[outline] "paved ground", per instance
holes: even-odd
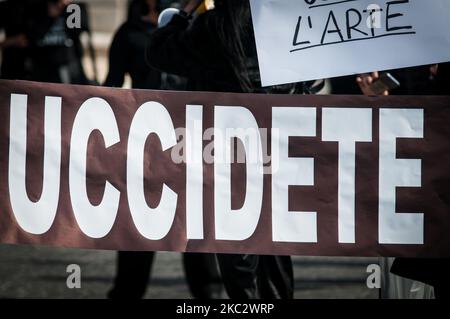
[[[115,270],[115,253],[108,251],[97,251],[25,246],[0,245],[0,298],[104,298],[106,293],[111,286]],[[367,277],[366,270],[367,265],[377,261],[372,258],[335,258],[313,257],[294,257],[295,282],[296,286],[295,298],[378,298],[378,291],[367,288],[365,282]],[[145,298],[190,298],[182,268],[180,254],[163,252],[157,254],[154,266],[153,277]],[[70,264],[78,264],[81,268],[81,289],[68,289],[66,285],[67,274],[65,268]]]

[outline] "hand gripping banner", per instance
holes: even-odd
[[[450,97],[384,97],[278,95],[132,90],[0,80],[0,243],[31,244],[97,249],[342,256],[450,257]]]

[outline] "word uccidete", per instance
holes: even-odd
[[[0,187],[2,191],[2,241],[34,241],[56,244],[63,240],[61,229],[73,229],[66,238],[77,238],[66,245],[91,246],[97,239],[99,247],[109,247],[108,242],[124,247],[132,245],[140,249],[253,252],[303,254],[354,254],[370,247],[364,254],[390,254],[402,251],[417,253],[428,247],[437,255],[447,243],[448,209],[447,196],[450,179],[447,164],[450,158],[448,98],[416,98],[314,97],[274,95],[196,93],[101,89],[46,84],[48,90],[35,90],[36,84],[25,82],[5,82],[0,91],[2,127],[0,138]],[[206,141],[204,132],[213,131],[212,140]],[[235,153],[245,161],[234,162]],[[182,137],[177,133],[180,127],[185,132]],[[213,161],[204,160],[208,153]]]

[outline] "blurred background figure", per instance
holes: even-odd
[[[127,22],[120,26],[113,39],[109,54],[109,71],[104,85],[112,87],[122,87],[127,73],[131,78],[132,87],[142,89],[161,89],[161,72],[150,67],[146,62],[146,46],[152,32],[157,28],[158,18],[162,3],[156,0],[135,0],[130,3]],[[153,252],[142,252],[122,251],[118,253],[117,272],[112,290],[108,294],[108,298],[143,298],[149,281],[155,253]],[[223,289],[215,255],[213,254],[185,253],[182,258],[188,285],[191,293],[194,298],[208,299],[220,297]],[[165,87],[169,86],[173,89],[176,81],[173,76],[165,74]],[[168,79],[172,79],[170,84]]]
[[[161,73],[158,71],[148,66],[145,60],[145,47],[150,34],[157,26],[158,18],[160,10],[159,4],[157,0],[133,0],[129,6],[128,19],[118,30],[115,34],[109,52],[109,71],[103,86],[116,87],[122,87],[127,73],[131,78],[133,88],[146,89],[160,89],[161,85]]]
[[[25,16],[26,12],[26,5],[27,1],[23,0],[9,0],[0,2],[0,31],[4,31],[4,40],[0,42],[0,48],[2,55],[2,61],[0,71],[0,77],[4,79],[27,79],[26,61],[28,53],[28,48],[29,44],[25,34],[26,30],[25,26],[26,22]]]
[[[0,0],[0,78],[37,80],[51,77],[53,82],[61,82],[96,84],[105,80],[108,71],[109,49],[114,32],[127,19],[129,0],[60,1],[52,0]],[[81,26],[75,28],[64,23],[65,27],[58,29],[53,22],[57,24],[62,22],[61,16],[69,22],[72,12],[66,8],[69,3],[80,9],[81,19]],[[161,0],[161,7],[176,6],[179,1]],[[43,62],[50,67],[48,71],[38,65],[33,71],[33,61]],[[57,59],[46,58],[41,55],[46,50],[51,51],[51,55],[55,55]],[[129,77],[126,76],[124,86],[128,88],[131,87]],[[62,78],[59,71],[55,72],[55,65],[62,65]],[[59,34],[57,39],[51,39],[50,34]],[[63,41],[64,37],[70,41]],[[48,33],[53,27],[53,31]],[[170,78],[169,82],[174,79]]]
[[[35,81],[61,83],[86,84],[90,83],[86,77],[82,63],[83,49],[80,38],[82,33],[89,30],[86,13],[82,14],[85,18],[80,20],[85,22],[81,28],[70,28],[66,22],[68,17],[67,6],[73,1],[67,0],[36,0],[29,2],[28,7],[26,25],[31,63],[31,79]],[[78,4],[81,9],[86,7]]]

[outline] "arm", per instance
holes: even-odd
[[[204,57],[209,55],[215,46],[211,41],[211,37],[206,25],[206,13],[198,17],[194,22],[190,28],[188,16],[175,15],[170,23],[166,26],[155,31],[152,35],[147,45],[146,55],[147,63],[153,67],[162,71],[190,78],[201,78],[209,69]]]

